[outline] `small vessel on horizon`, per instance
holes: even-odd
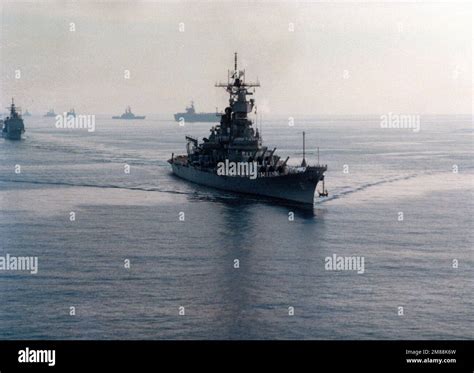
[[[124,113],[120,116],[113,116],[112,119],[123,119],[128,120],[137,119],[141,119],[139,120],[145,119],[145,116],[138,116],[134,114],[131,110],[130,106],[127,106]]]
[[[2,137],[11,140],[21,140],[22,135],[25,131],[24,123],[21,114],[21,109],[15,106],[13,97],[12,102],[10,108],[9,106],[10,114],[4,120],[0,121],[2,125]]]
[[[69,116],[76,117],[76,114],[74,108],[70,109],[66,114],[66,117],[71,117]]]
[[[31,116],[31,114],[28,110],[27,108],[23,114],[24,118],[26,116],[27,117]]]
[[[194,122],[219,122],[221,113],[220,115],[217,111],[214,113],[197,113],[194,106],[194,101],[191,101],[190,106],[186,107],[184,112],[174,114],[175,121]]]
[[[55,117],[58,115],[53,111],[55,110],[51,108],[44,116],[45,117]]]

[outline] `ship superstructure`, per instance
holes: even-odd
[[[139,120],[145,119],[145,116],[136,116],[131,110],[130,106],[127,106],[124,113],[120,116],[113,116],[112,119],[123,119],[127,120],[136,119],[141,119]]]

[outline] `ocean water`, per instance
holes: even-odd
[[[295,164],[301,161],[301,131],[306,131],[308,162],[315,163],[319,146],[321,163],[328,164],[326,183],[330,197],[316,200],[313,210],[302,210],[259,197],[246,197],[191,184],[173,177],[166,159],[185,151],[184,135],[207,136],[209,123],[179,125],[159,115],[143,121],[113,121],[104,116],[96,118],[96,131],[55,129],[54,118],[26,117],[26,140],[19,142],[0,141],[0,255],[38,256],[38,274],[0,270],[0,339],[453,339],[473,339],[473,193],[474,189],[473,132],[471,116],[422,116],[420,132],[407,129],[381,129],[379,116],[296,118],[295,126],[289,127],[286,118],[268,118],[263,123],[264,142]],[[326,270],[325,263],[327,256],[363,256],[364,272]],[[75,221],[70,220],[70,212],[75,212]],[[184,212],[184,221],[179,220],[179,212]],[[289,220],[289,212],[294,212],[294,221]],[[234,268],[235,259],[239,259],[239,268]],[[128,258],[131,268],[123,267]]]

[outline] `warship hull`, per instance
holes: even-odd
[[[24,133],[20,130],[11,130],[9,131],[2,131],[2,137],[9,140],[21,140],[22,138],[22,133]]]
[[[116,116],[112,116],[112,119],[121,120],[144,120],[146,116],[140,116],[128,117]]]
[[[210,171],[202,170],[175,162],[170,162],[174,174],[179,177],[197,184],[233,192],[269,197],[292,202],[309,206],[313,206],[316,187],[318,182],[323,180],[325,168],[309,173],[302,172],[272,177],[259,177],[252,179],[245,177],[220,176]]]

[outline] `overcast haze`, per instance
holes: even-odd
[[[323,114],[426,113],[469,114],[472,107],[472,15],[470,3],[409,4],[371,3],[350,4],[304,3],[135,3],[75,3],[53,2],[25,3],[1,2],[1,73],[0,102],[4,108],[12,95],[22,107],[40,115],[53,106],[58,113],[74,106],[81,113],[121,113],[128,103],[136,114],[171,113],[181,110],[193,98],[199,112],[224,108],[227,98],[223,89],[213,88],[216,80],[226,80],[227,70],[232,68],[234,50],[239,53],[241,67],[247,70],[247,80],[259,80],[262,86],[256,93],[257,105],[264,112],[282,115]],[[131,80],[124,80],[125,69],[131,70]],[[16,69],[21,70],[21,79],[15,79]],[[69,31],[71,21],[75,24],[76,32]],[[184,33],[178,29],[181,21],[184,25]],[[290,23],[294,23],[294,32],[289,31]]]

